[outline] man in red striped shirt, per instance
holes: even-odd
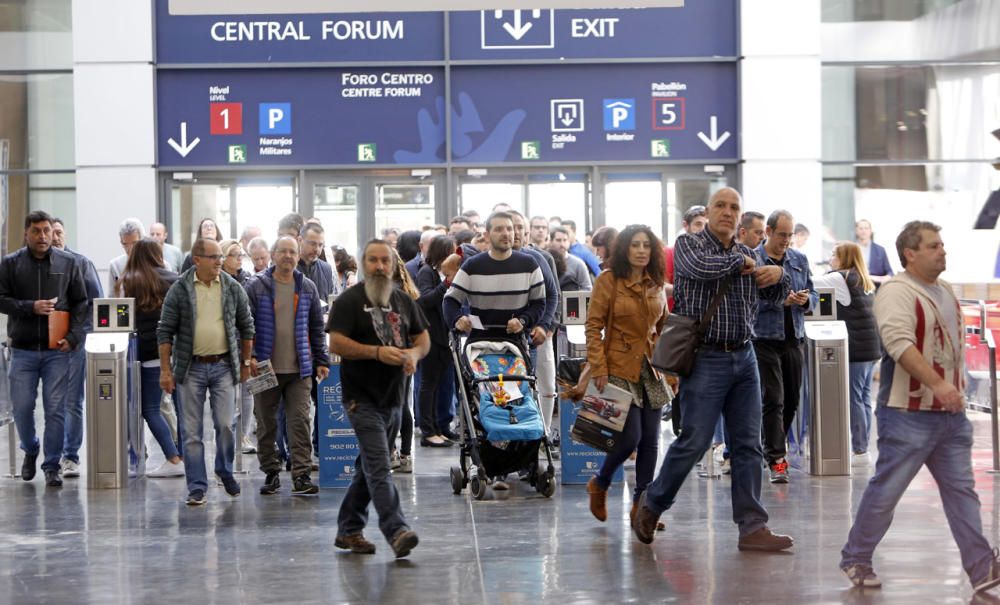
[[[1000,584],[1000,559],[983,535],[979,501],[971,465],[972,427],[965,413],[964,388],[964,335],[961,310],[949,284],[938,277],[946,268],[945,252],[937,224],[914,220],[906,225],[896,240],[897,252],[905,271],[883,284],[876,297],[874,309],[884,348],[876,415],[878,422],[878,459],[875,473],[866,488],[842,554],[841,568],[855,586],[878,588],[882,584],[872,568],[872,553],[891,525],[895,506],[920,469],[926,465],[937,483],[946,517],[961,554],[962,564],[977,594]]]

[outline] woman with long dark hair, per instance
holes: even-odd
[[[160,385],[160,365],[156,331],[164,298],[171,285],[179,278],[177,274],[165,268],[160,244],[154,240],[146,238],[135,243],[127,262],[122,276],[116,284],[117,296],[135,298],[136,323],[138,338],[138,355],[141,366],[140,376],[141,390],[141,412],[151,432],[163,451],[166,460],[158,469],[146,474],[151,477],[171,477],[184,475],[184,467],[180,456],[178,444],[182,441],[180,420],[181,416],[178,393],[174,393],[174,403],[177,408],[178,428],[178,442],[173,441],[170,430],[160,411],[162,392]]]
[[[851,463],[861,466],[869,465],[868,449],[872,419],[871,389],[875,364],[881,354],[881,345],[873,308],[876,285],[868,271],[861,247],[853,242],[843,241],[836,244],[830,259],[831,273],[813,278],[814,287],[834,287],[837,306],[837,318],[846,322],[848,335],[851,439],[853,455]]]
[[[455,240],[451,236],[440,235],[430,241],[424,263],[418,272],[416,282],[421,295],[418,301],[428,320],[431,348],[427,356],[420,362],[421,370],[418,404],[422,446],[445,447],[458,440],[458,435],[450,431],[450,423],[452,418],[451,407],[454,395],[454,369],[451,357],[448,329],[442,315],[442,301],[454,276],[442,273],[442,266],[447,258],[456,252]]]
[[[649,227],[642,225],[629,225],[616,237],[605,269],[595,280],[586,325],[587,357],[594,386],[602,392],[609,383],[629,392],[632,399],[622,435],[611,452],[607,454],[600,470],[587,484],[591,513],[602,522],[607,519],[606,498],[613,475],[633,451],[637,451],[636,476],[631,516],[635,516],[640,495],[653,478],[657,456],[661,408],[673,398],[662,378],[650,364],[654,345],[668,314],[663,288],[664,282],[663,245]]]

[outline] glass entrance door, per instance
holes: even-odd
[[[181,180],[170,178],[166,179],[167,203],[161,212],[162,221],[168,226],[168,241],[187,252],[198,235],[197,230],[203,219],[210,219],[216,224],[222,238],[239,239],[245,228],[253,226],[259,228],[263,237],[270,244],[275,236],[280,218],[289,213],[296,211],[296,186],[294,177],[205,177],[194,175],[189,179]]]

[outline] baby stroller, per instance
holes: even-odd
[[[452,490],[457,496],[467,484],[474,498],[481,501],[485,496],[490,479],[527,469],[530,485],[547,498],[555,493],[554,469],[547,432],[540,410],[526,337],[522,334],[516,335],[506,334],[504,327],[487,326],[485,331],[474,331],[463,345],[460,333],[451,332],[450,341],[457,376],[461,441],[460,466],[450,468]],[[545,471],[540,468],[538,454],[540,446],[544,446],[547,462]]]

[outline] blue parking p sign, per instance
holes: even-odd
[[[259,130],[260,134],[291,134],[291,103],[261,103],[259,106]]]
[[[603,105],[604,127],[604,131],[630,131],[635,129],[635,101],[632,97],[627,99],[603,99]]]

